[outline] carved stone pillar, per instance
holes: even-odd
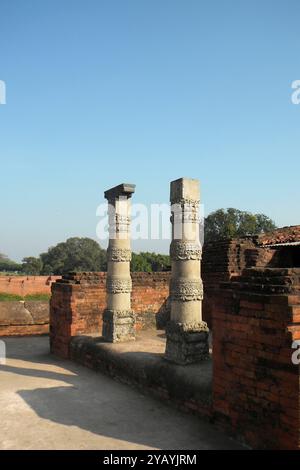
[[[202,321],[202,311],[203,287],[201,277],[201,247],[199,237],[199,201],[200,197],[199,186],[199,181],[194,179],[181,178],[172,182],[170,195],[171,205],[172,240],[170,248],[170,253],[172,264],[172,271],[170,287],[171,307],[170,321],[167,326],[166,331],[167,340],[165,358],[170,361],[180,364],[185,364],[197,362],[207,358],[209,354],[209,347],[208,340],[209,330],[206,323]]]
[[[131,299],[132,283],[130,273],[131,250],[130,243],[130,199],[135,190],[135,185],[129,184],[121,184],[103,193],[108,201],[109,233],[109,243],[107,251],[107,282],[106,286],[107,296],[107,307],[103,315],[103,329],[102,334],[105,341],[116,342],[135,340],[134,315],[131,309]]]

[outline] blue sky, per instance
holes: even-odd
[[[123,181],[136,184],[135,203],[168,202],[170,181],[182,176],[199,178],[206,214],[221,207],[231,207],[268,214],[280,226],[299,223],[299,164],[300,107],[291,103],[291,83],[300,78],[299,48],[300,44],[299,14],[300,4],[297,0],[205,1],[192,0],[0,0],[0,79],[6,82],[8,103],[0,106],[0,155],[1,161],[0,212],[1,221],[0,250],[16,260],[45,251],[50,246],[71,236],[89,236],[96,239],[96,208],[103,200],[103,191]],[[135,242],[133,249],[167,250],[166,243],[150,242]]]

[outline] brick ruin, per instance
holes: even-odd
[[[44,335],[49,333],[49,301],[9,301],[0,302],[0,337],[5,336],[21,336]]]
[[[106,306],[106,273],[71,273],[64,276],[52,285],[52,294],[50,302],[50,343],[52,352],[62,357],[68,358],[71,339],[75,336],[97,332],[101,334],[103,323],[103,316]],[[169,317],[169,304],[168,300],[170,276],[170,272],[144,273],[137,272],[131,274],[133,289],[131,299],[132,308],[135,314],[135,331],[154,328],[160,329],[164,327]]]
[[[50,294],[51,290],[51,286],[53,282],[54,282],[62,276],[20,276],[2,275],[0,278],[0,293],[12,294],[15,295],[23,296],[35,294]]]
[[[205,293],[204,304],[205,317],[213,331],[213,385],[212,389],[213,419],[234,435],[238,436],[253,448],[272,449],[300,449],[300,407],[299,364],[292,361],[294,342],[300,340],[300,226],[279,229],[259,236],[207,244],[203,258],[203,277]]]
[[[50,312],[50,351],[60,357],[74,360],[148,392],[182,409],[209,420],[255,449],[300,449],[300,387],[299,374],[300,354],[298,350],[300,343],[300,226],[282,228],[263,235],[205,243],[202,256],[196,239],[173,240],[171,246],[172,272],[150,273],[129,273],[130,253],[129,241],[109,244],[110,265],[108,273],[70,273],[61,277],[37,280],[44,291],[51,289]],[[44,334],[48,332],[48,321],[45,317],[45,311],[32,302],[2,302],[0,310],[0,335]],[[192,233],[199,222],[196,214],[197,190],[195,180],[180,179],[174,182],[171,198],[178,200],[183,212],[183,221]],[[23,295],[38,292],[33,278],[0,278],[0,291]],[[162,338],[157,349],[153,349],[153,341],[145,336],[145,345],[131,346],[135,341],[113,344],[118,339],[132,339],[140,330],[167,329],[167,350]],[[126,225],[126,231],[130,220],[118,213],[112,221],[120,229]],[[208,354],[206,321],[212,331],[212,351]],[[126,317],[120,309],[120,299],[126,299]],[[121,185],[113,189],[129,190],[131,185]],[[123,338],[124,319],[127,333]],[[9,303],[15,314],[9,314]],[[103,331],[106,341],[100,336]]]
[[[65,313],[68,302],[72,300],[72,308],[79,308],[81,312],[85,311],[90,325],[96,325],[91,318],[95,315],[101,332],[102,326],[102,317],[106,304],[106,273],[76,273],[63,276],[0,276],[0,292],[22,296],[33,294],[51,294],[51,290],[56,292],[52,295],[53,308],[62,309]],[[170,277],[170,272],[145,273],[137,272],[132,274],[134,290],[132,294],[132,307],[135,313],[136,322],[135,326],[136,331],[157,328],[163,328],[169,316],[169,310],[168,293]],[[0,302],[0,336],[24,336],[49,334],[49,302],[45,300],[25,300],[19,301]],[[84,301],[77,305],[76,288],[72,285],[79,285],[84,297]],[[70,317],[75,321],[75,315],[70,313]],[[90,332],[91,328],[86,329],[77,330]]]
[[[244,269],[254,267],[266,267],[270,268],[283,267],[300,267],[300,226],[294,226],[281,228],[269,233],[241,238],[223,240],[216,242],[209,242],[204,245],[202,261],[202,277],[204,286],[203,315],[205,321],[212,327],[212,313],[219,294],[220,284],[241,275]]]
[[[254,448],[273,449],[300,449],[300,399],[299,362],[292,362],[293,342],[300,339],[300,268],[251,268],[244,270],[241,275],[228,282],[221,285],[212,315],[213,329],[213,412],[215,421],[221,423],[229,432],[241,437]]]
[[[42,335],[49,333],[49,300],[33,300],[25,296],[36,295],[50,295],[51,291],[51,285],[61,276],[0,276],[0,293],[16,295],[24,300],[20,300],[0,301],[0,336],[19,336]]]
[[[71,358],[89,367],[95,368],[150,392],[161,398],[208,419],[254,448],[269,449],[299,449],[300,409],[299,364],[292,362],[293,342],[300,339],[300,274],[299,259],[300,231],[298,226],[281,229],[269,234],[205,244],[202,261],[202,272],[204,288],[203,317],[213,329],[212,359],[187,366],[185,374],[177,372],[176,365],[163,365],[167,362],[159,354],[141,365],[136,368],[124,367],[122,353],[118,364],[117,356],[106,347],[83,335],[96,334],[101,335],[103,313],[105,309],[105,273],[75,273],[65,276],[52,285],[50,342],[52,352],[64,358]],[[169,287],[171,273],[132,273],[132,286],[131,307],[135,315],[135,331],[150,328],[164,328],[170,318],[170,306]]]

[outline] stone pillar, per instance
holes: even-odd
[[[209,354],[209,348],[208,339],[209,331],[206,323],[202,321],[202,309],[203,289],[201,275],[201,247],[199,237],[199,181],[194,179],[181,178],[172,182],[170,195],[171,207],[172,239],[170,250],[172,269],[170,287],[171,309],[170,321],[167,326],[166,331],[167,340],[165,358],[170,361],[180,364],[185,364],[197,362],[207,358]]]
[[[103,316],[103,337],[106,341],[115,342],[135,340],[134,315],[131,309],[131,299],[132,283],[130,273],[131,250],[130,245],[130,199],[135,190],[135,185],[129,184],[121,184],[103,193],[108,201],[109,231],[109,243],[107,251],[107,281],[106,285],[107,299],[107,306]]]

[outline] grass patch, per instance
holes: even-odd
[[[33,301],[49,301],[51,296],[49,295],[51,294],[36,293],[38,294],[30,294],[25,296],[24,300]]]
[[[34,294],[29,294],[24,297],[19,295],[6,293],[1,293],[0,291],[0,302],[3,301],[49,301],[50,299],[50,294],[44,294],[40,293]]]
[[[23,297],[18,295],[5,293],[0,293],[0,301],[17,301],[24,300]]]

